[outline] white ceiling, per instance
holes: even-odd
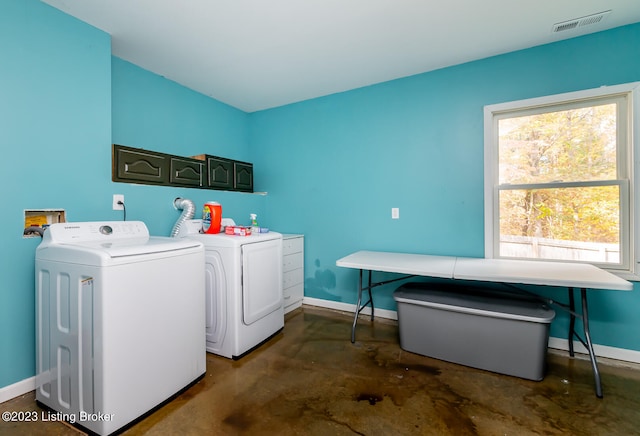
[[[244,111],[252,112],[412,75],[474,60],[607,29],[640,21],[640,0],[396,0],[41,0],[110,34],[113,55]],[[602,22],[559,33],[551,32],[554,24],[608,10],[612,11]]]

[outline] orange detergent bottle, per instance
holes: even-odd
[[[222,208],[220,204],[213,201],[211,201],[204,204],[202,218],[202,229],[203,233],[210,234],[215,234],[220,233],[221,228],[222,212]]]

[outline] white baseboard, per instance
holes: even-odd
[[[640,351],[617,348],[603,345],[594,344],[594,351],[597,357],[608,358],[633,363],[640,363]],[[347,312],[354,313],[355,309],[355,304],[346,303],[308,297],[304,297],[303,304]],[[567,339],[550,337],[548,346],[551,348],[566,351],[568,352],[569,348]],[[397,312],[395,311],[375,308],[375,317],[397,320]],[[582,354],[588,354],[586,348],[578,341],[574,341],[574,352]],[[361,313],[369,315],[371,312],[370,307],[365,307]]]
[[[356,305],[347,303],[328,300],[304,297],[303,304],[346,312],[354,313]],[[384,318],[393,320],[397,320],[397,311],[375,308],[375,315],[377,317]],[[371,309],[367,306],[361,312],[361,314],[371,315]]]
[[[640,351],[619,348],[596,344],[593,344],[594,351],[597,357],[612,359],[636,364],[640,363]],[[554,337],[550,337],[548,345],[551,348],[569,352],[569,344],[568,340]],[[574,352],[588,355],[586,348],[578,341],[574,341]]]
[[[35,376],[15,383],[2,388],[0,388],[0,403],[7,401],[27,393],[31,391],[35,390]]]

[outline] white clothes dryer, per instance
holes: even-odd
[[[53,224],[45,232],[36,252],[36,401],[60,414],[62,419],[101,435],[113,433],[145,414],[200,378],[206,371],[204,292],[204,248],[200,242],[166,237],[151,237],[145,224],[138,221],[86,222]]]
[[[227,358],[238,359],[276,334],[284,327],[282,272],[282,234],[275,232],[253,234],[246,236],[227,235],[223,233],[215,234],[201,234],[202,219],[185,220],[177,232],[177,237],[192,239],[200,242],[205,246],[206,344],[207,351]]]

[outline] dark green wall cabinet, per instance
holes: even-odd
[[[243,162],[204,154],[192,157],[206,162],[208,177],[208,187],[214,189],[222,189],[249,192],[253,192],[253,167],[251,163]]]
[[[136,148],[113,144],[112,155],[112,181],[118,182],[187,187],[207,189],[228,190],[246,192],[253,192],[253,164],[209,155],[201,155],[190,157],[183,157]]]
[[[201,155],[202,159],[206,161],[208,176],[208,186],[215,189],[226,189],[228,190],[233,189],[233,162],[227,159],[211,156]]]
[[[147,184],[167,184],[169,180],[168,173],[168,161],[164,155],[144,150],[118,146],[114,145],[113,150],[113,154],[112,177],[113,181],[142,183]]]
[[[234,189],[240,191],[253,192],[253,168],[252,164],[242,162],[234,161]]]
[[[170,157],[170,184],[189,187],[202,188],[205,184],[206,178],[205,167],[203,162],[193,159],[177,157]]]

